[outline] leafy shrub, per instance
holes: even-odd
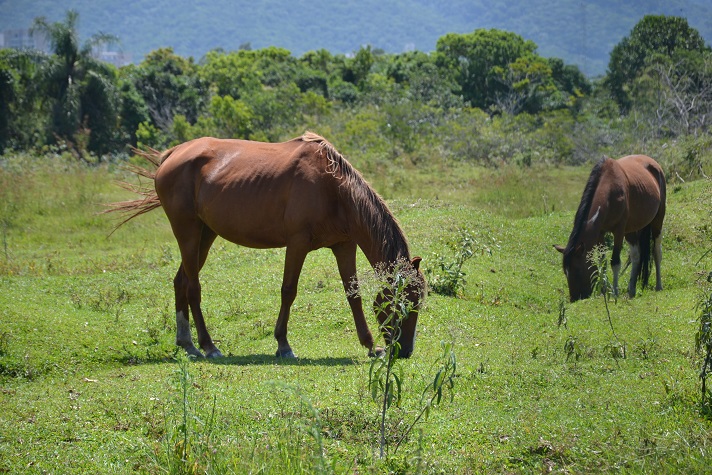
[[[452,254],[448,257],[435,253],[432,260],[435,264],[435,269],[427,268],[429,288],[436,293],[447,296],[457,296],[463,292],[466,284],[465,273],[462,269],[465,262],[470,259],[478,252],[491,254],[491,248],[479,240],[474,233],[466,228],[461,228],[456,236],[445,243]]]
[[[708,285],[706,291],[702,295],[697,305],[700,312],[699,319],[699,328],[695,336],[695,344],[697,353],[704,353],[703,361],[700,373],[702,385],[702,406],[708,410],[712,410],[712,392],[707,388],[706,381],[707,377],[712,373],[712,289]],[[712,283],[712,271],[706,277],[707,284]]]

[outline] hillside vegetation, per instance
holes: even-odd
[[[139,62],[150,52],[161,47],[172,47],[177,54],[199,60],[209,51],[217,48],[232,51],[249,42],[254,49],[275,46],[285,48],[297,57],[311,50],[325,49],[333,53],[352,53],[367,44],[393,54],[413,49],[432,53],[439,37],[449,32],[468,33],[480,28],[495,28],[517,33],[539,45],[539,53],[546,57],[559,57],[591,76],[604,75],[610,51],[645,14],[661,14],[685,17],[708,41],[712,41],[712,7],[708,2],[689,0],[640,0],[624,2],[593,0],[570,2],[539,0],[433,2],[420,0],[380,2],[370,0],[351,2],[276,0],[259,2],[229,1],[193,2],[177,0],[118,2],[106,1],[57,2],[2,0],[0,4],[0,29],[30,27],[35,16],[46,16],[49,21],[61,21],[67,8],[75,8],[81,15],[80,31],[84,38],[98,31],[119,36],[123,50],[132,53],[134,61]]]

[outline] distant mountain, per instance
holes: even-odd
[[[310,0],[142,0],[0,0],[0,30],[29,27],[36,16],[44,16],[50,21],[62,21],[68,8],[79,11],[79,30],[83,39],[96,32],[116,34],[122,41],[122,48],[138,63],[147,53],[160,47],[172,47],[177,54],[199,59],[209,50],[219,48],[229,51],[248,44],[255,49],[270,46],[286,47],[294,56],[322,48],[334,53],[352,53],[365,44],[394,54],[412,49],[428,52],[434,51],[438,38],[450,32],[467,33],[479,28],[496,28],[516,33],[537,43],[541,56],[562,58],[565,62],[578,65],[589,77],[604,74],[611,50],[645,14],[665,14],[685,17],[691,26],[699,31],[708,43],[712,43],[712,0],[360,0],[356,1]]]

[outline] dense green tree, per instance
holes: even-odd
[[[363,88],[373,65],[375,62],[375,55],[370,45],[362,47],[355,53],[354,57],[345,62],[342,75],[342,79],[357,86],[359,89]]]
[[[517,59],[505,66],[496,66],[492,69],[493,77],[501,86],[493,100],[497,110],[510,114],[517,114],[524,111],[531,113],[536,113],[543,109],[543,105],[547,97],[557,90],[553,82],[551,69],[545,59],[534,55],[528,54]]]
[[[217,95],[212,98],[209,110],[210,116],[214,121],[215,135],[222,137],[241,138],[250,138],[253,133],[253,113],[250,107],[241,100],[236,100],[229,96],[219,96]]]
[[[0,151],[4,148],[12,148],[19,149],[36,147],[44,144],[45,132],[48,122],[47,103],[42,80],[42,74],[49,57],[36,51],[4,49],[0,51],[0,82],[0,121],[2,125],[0,129]]]
[[[201,61],[199,76],[204,82],[208,84],[213,93],[219,96],[229,96],[235,99],[239,98],[261,88],[263,74],[255,60],[255,53],[251,50],[241,50],[227,53],[221,51],[210,51]]]
[[[386,74],[397,83],[406,87],[408,96],[413,100],[446,109],[454,107],[460,107],[462,103],[459,97],[451,92],[457,88],[451,77],[444,74],[438,67],[433,56],[419,51],[413,51],[391,56],[386,65]]]
[[[213,93],[208,111],[210,116],[203,121],[202,125],[213,128],[215,135],[263,140],[278,140],[282,133],[292,128],[300,120],[303,102],[303,94],[308,91],[326,92],[326,79],[323,73],[292,57],[288,51],[280,48],[271,47],[257,50],[243,50],[227,53],[216,51],[209,52],[201,63],[199,75]],[[312,79],[322,79],[309,84],[310,74]]]
[[[11,104],[15,101],[17,93],[16,90],[16,81],[12,67],[0,56],[0,154],[8,144],[10,136],[10,117],[12,113]]]
[[[120,70],[119,85],[119,90],[121,107],[119,115],[120,117],[121,142],[134,147],[138,146],[136,133],[140,124],[149,121],[150,117],[146,103],[144,99],[138,91],[132,78],[136,70],[136,66],[130,65]]]
[[[118,41],[115,36],[103,34],[95,34],[84,44],[80,45],[77,29],[78,15],[77,11],[69,10],[63,22],[50,23],[43,17],[36,18],[32,30],[47,36],[51,45],[53,56],[46,64],[45,75],[47,97],[52,101],[52,118],[50,134],[70,142],[82,139],[76,134],[82,130],[80,135],[89,134],[88,146],[90,152],[105,153],[112,149],[113,134],[117,120],[117,96],[115,90],[115,74],[112,66],[95,59],[93,52],[103,45]],[[97,139],[91,138],[92,131],[96,131]]]
[[[684,52],[694,51],[701,52],[709,50],[699,32],[690,26],[685,18],[661,15],[647,15],[633,27],[630,34],[622,39],[612,50],[606,76],[605,83],[615,99],[623,111],[630,110],[631,104],[630,90],[634,82],[657,57],[674,58]]]
[[[592,93],[593,88],[591,83],[580,70],[576,65],[566,65],[562,59],[558,58],[546,58],[551,71],[552,79],[559,94],[551,99],[558,100],[560,105],[573,106],[578,105],[577,99],[588,96]]]
[[[480,29],[468,34],[449,33],[438,39],[436,47],[437,61],[438,65],[454,78],[464,99],[474,107],[486,109],[496,103],[497,98],[508,91],[508,86],[502,83],[495,68],[507,68],[519,58],[534,54],[537,45],[516,34],[494,29]]]
[[[264,49],[254,50],[242,50],[226,53],[222,51],[210,51],[201,62],[199,74],[202,80],[210,84],[216,94],[223,96],[229,95],[234,98],[238,99],[255,91],[259,91],[263,86],[270,87],[277,87],[295,82],[300,66],[299,62],[285,48],[269,47]]]
[[[208,99],[208,89],[206,83],[200,77],[198,73],[199,68],[191,58],[186,59],[175,54],[171,48],[163,48],[151,52],[130,76],[134,86],[143,99],[153,124],[165,132],[171,129],[174,115],[183,115],[192,125],[205,109]]]

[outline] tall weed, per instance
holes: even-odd
[[[379,407],[379,452],[381,460],[389,457],[390,440],[386,436],[387,426],[386,422],[389,409],[393,406],[399,406],[405,391],[403,369],[398,363],[400,347],[398,341],[401,335],[401,327],[413,309],[412,304],[406,297],[410,286],[418,282],[407,272],[403,272],[403,265],[396,265],[391,272],[381,272],[379,280],[386,290],[381,292],[382,302],[376,311],[385,313],[387,317],[380,327],[391,335],[381,356],[372,360],[370,367],[368,385],[372,399]],[[454,396],[456,365],[456,360],[452,345],[441,342],[442,355],[435,361],[435,376],[422,392],[417,413],[413,420],[402,425],[403,431],[397,438],[393,447],[393,454],[395,454],[414,428],[422,418],[427,419],[432,409],[440,405],[444,397],[449,397],[451,402]]]
[[[706,284],[703,289],[702,294],[697,304],[697,308],[699,312],[699,325],[698,330],[695,335],[695,347],[697,352],[703,354],[703,363],[700,371],[702,404],[704,411],[712,415],[712,391],[707,386],[707,379],[712,372],[712,285],[712,271],[706,276]]]
[[[474,233],[468,229],[463,227],[458,232],[456,236],[444,242],[450,253],[449,257],[437,253],[433,254],[434,267],[426,270],[430,290],[436,293],[447,296],[458,296],[464,291],[466,283],[466,274],[462,269],[464,264],[477,253],[485,253],[492,254],[492,250],[489,244],[483,241]]]
[[[169,413],[164,414],[165,426],[165,431],[160,441],[154,448],[152,457],[155,465],[165,473],[173,475],[182,475],[202,473],[221,473],[218,457],[218,453],[214,446],[213,435],[215,430],[216,398],[207,412],[195,402],[193,379],[189,371],[189,358],[181,353],[177,356],[178,368],[175,373],[176,379],[175,384],[176,398],[168,409]]]
[[[613,286],[609,280],[607,271],[608,261],[605,246],[600,245],[594,247],[587,256],[587,259],[594,271],[592,276],[593,292],[593,296],[600,294],[603,299],[609,325],[615,341],[607,347],[614,359],[622,358],[626,359],[626,345],[620,341],[616,333],[612,320],[609,304],[612,296],[615,302],[617,298],[614,292]]]

